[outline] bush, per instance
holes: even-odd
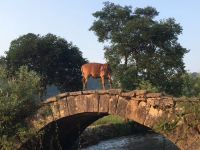
[[[108,116],[106,116],[96,121],[92,124],[92,125],[96,126],[94,125],[98,125],[113,124],[117,124],[124,123],[124,119],[118,116],[110,115]]]
[[[10,76],[6,69],[2,67],[0,67],[0,149],[6,149],[4,150],[15,149],[16,144],[23,141],[26,133],[29,134],[29,130],[25,121],[26,118],[30,116],[37,110],[39,102],[40,82],[40,78],[36,73],[32,71],[28,71],[27,67],[23,66],[16,72],[14,76]]]
[[[147,80],[142,80],[139,84],[137,88],[137,89],[141,90],[145,90],[149,92],[159,92],[158,88],[154,86]]]
[[[200,97],[200,74],[196,73],[187,73],[182,76],[184,83],[182,93],[182,95],[189,97],[195,97],[193,96]]]

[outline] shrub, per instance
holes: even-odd
[[[23,141],[26,133],[30,134],[29,130],[25,121],[26,118],[30,116],[37,110],[39,102],[40,81],[40,77],[34,72],[32,71],[28,71],[27,67],[23,66],[16,72],[14,76],[10,76],[6,69],[2,67],[0,67],[0,149],[16,149],[14,148],[17,144],[18,143]]]
[[[137,88],[138,89],[147,90],[145,91],[152,92],[158,92],[159,91],[157,87],[153,86],[148,80],[142,80],[139,84]]]

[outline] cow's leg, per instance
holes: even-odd
[[[85,87],[87,90],[87,86],[88,78],[89,77],[86,77],[85,81],[86,79],[85,83]]]
[[[101,76],[102,87],[104,91],[105,89],[105,81],[104,76]]]
[[[88,77],[83,77],[82,80],[83,86],[83,90],[86,90],[87,86]]]
[[[82,79],[83,90],[85,90],[85,78],[83,76]]]
[[[87,89],[87,85],[89,76],[85,77],[85,91]]]

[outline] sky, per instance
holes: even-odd
[[[95,19],[92,15],[94,12],[102,9],[104,0],[0,0],[0,56],[5,54],[5,53],[9,48],[11,41],[25,34],[30,33],[45,35],[48,33],[54,34],[63,38],[77,46],[83,54],[83,57],[88,59],[91,62],[96,62],[105,63],[103,45],[103,43],[99,43],[96,35],[91,31],[89,29]],[[133,10],[137,7],[143,8],[147,6],[155,7],[159,13],[157,20],[170,18],[171,17],[175,18],[176,22],[182,25],[183,31],[178,40],[182,46],[190,50],[190,52],[185,55],[184,60],[187,71],[194,72],[200,72],[200,45],[200,8],[199,10],[200,1],[196,0],[106,0],[116,4],[132,6]]]

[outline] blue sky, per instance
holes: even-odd
[[[51,33],[64,38],[68,41],[70,41],[79,48],[83,52],[83,56],[91,62],[105,62],[104,57],[103,44],[98,42],[97,38],[92,31],[88,30],[95,18],[91,15],[96,11],[102,9],[104,0],[0,0],[0,55],[4,55],[4,52],[9,49],[10,42],[22,35],[29,33],[33,33],[43,35]],[[183,28],[183,33],[179,37],[179,41],[184,48],[191,49],[189,53],[185,55],[184,60],[187,69],[191,72],[200,72],[200,53],[199,49],[200,39],[200,1],[196,0],[147,0],[110,0],[110,1],[123,6],[126,5],[130,5],[134,8],[139,7],[154,6],[160,13],[158,19],[165,19],[171,17],[175,18],[177,23],[179,23]]]

